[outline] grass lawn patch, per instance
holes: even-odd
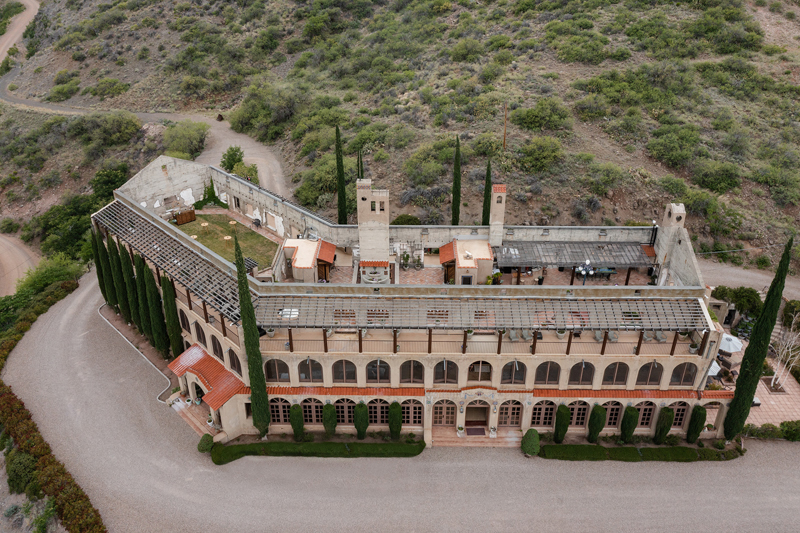
[[[248,455],[271,456],[337,457],[411,457],[419,455],[425,449],[425,441],[420,441],[412,444],[402,442],[392,443],[348,443],[326,442],[312,443],[276,442],[256,443],[237,445],[215,445],[211,452],[212,461],[219,466]]]
[[[699,459],[697,450],[686,447],[674,446],[676,447],[658,448],[642,448],[640,451],[644,461],[660,461],[683,462],[693,462]]]
[[[594,445],[546,445],[542,447],[541,456],[548,459],[553,459],[579,461],[597,461],[609,459],[605,447]]]
[[[607,448],[609,459],[618,461],[631,462],[639,462],[643,460],[641,455],[636,447],[620,447],[618,448]]]
[[[233,229],[229,223],[232,219],[225,215],[197,215],[195,221],[175,227],[189,235],[197,235],[197,240],[205,246],[230,262],[234,263],[234,249],[232,240],[228,246],[222,237],[227,236],[233,236]],[[261,269],[270,267],[278,247],[277,244],[237,222],[235,226],[239,242],[244,256],[249,257],[256,261]],[[205,222],[210,223],[206,231],[200,224]]]

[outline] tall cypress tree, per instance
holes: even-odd
[[[98,237],[95,231],[91,231],[91,242],[93,255],[98,283],[104,300],[108,304],[108,299],[104,279],[104,273],[102,268],[102,264],[98,247]]]
[[[237,238],[234,235],[235,253],[235,261],[237,269],[237,277],[239,293],[240,310],[244,339],[245,351],[247,356],[248,370],[250,381],[253,422],[262,437],[266,434],[269,428],[270,419],[269,402],[260,348],[259,337],[254,310],[247,280],[243,257]]]
[[[453,178],[452,199],[452,218],[451,225],[455,226],[459,225],[460,217],[461,195],[461,167],[460,144],[459,136],[456,136],[456,146],[454,160]]]
[[[790,238],[787,244],[773,280],[767,293],[761,313],[757,319],[752,331],[749,344],[745,352],[737,380],[734,396],[724,422],[724,434],[727,440],[731,440],[742,431],[750,410],[768,350],[771,336],[778,314],[790,261],[793,238]]]
[[[139,306],[139,310],[141,325],[140,332],[153,344],[152,332],[150,324],[150,315],[147,294],[145,271],[150,269],[146,265],[143,258],[137,254],[134,259],[136,274],[137,297]]]
[[[125,282],[118,249],[114,239],[108,238],[108,250],[110,262],[112,269],[116,294],[120,313],[126,323],[131,323],[131,318],[127,290]]]
[[[150,323],[153,339],[153,346],[166,358],[168,357],[170,345],[161,303],[161,296],[158,290],[153,273],[148,267],[145,272],[145,278],[150,318]]]
[[[131,320],[140,331],[141,329],[141,323],[139,309],[137,288],[136,286],[134,272],[128,251],[124,247],[120,247],[120,261],[127,294]]]
[[[172,351],[173,357],[178,357],[183,351],[183,341],[181,328],[179,320],[176,302],[176,295],[171,281],[166,275],[162,275],[162,284],[163,304],[167,331]]]
[[[346,190],[345,192],[345,178],[342,146],[340,130],[337,124],[335,131],[335,152],[337,176],[337,192],[338,224],[347,224]]]
[[[113,308],[115,312],[118,312],[117,305],[117,300],[112,268],[107,249],[101,237],[98,236],[98,252],[102,266],[105,289],[106,289],[107,303]]]
[[[482,219],[482,225],[486,226],[490,224],[490,216],[492,193],[491,161],[489,160],[487,164],[484,193]]]

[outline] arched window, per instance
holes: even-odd
[[[356,366],[351,361],[345,360],[338,360],[333,365],[333,383],[357,383],[356,372]]]
[[[186,315],[182,309],[180,309],[179,312],[179,319],[182,329],[190,333],[191,333],[189,321]]]
[[[220,360],[224,361],[223,352],[221,345],[219,341],[213,334],[211,337],[212,341],[212,350],[214,355]]]
[[[280,398],[270,398],[269,402],[271,418],[271,423],[280,424],[289,424],[290,422],[289,414],[290,410],[290,404],[287,400]]]
[[[535,379],[535,384],[550,385],[558,385],[560,374],[560,367],[557,363],[548,361],[539,365],[536,370]]]
[[[497,204],[501,204],[502,202],[502,196],[497,196],[496,202]]]
[[[323,403],[319,400],[311,398],[302,401],[301,404],[303,412],[304,424],[322,424],[323,418],[322,419]]]
[[[414,360],[403,362],[400,368],[400,383],[416,383],[420,384],[424,383],[424,367],[421,362]]]
[[[554,402],[545,400],[546,401],[541,401],[534,405],[533,409],[531,425],[537,427],[552,427],[554,423],[554,415],[556,406],[555,406]]]
[[[685,423],[688,418],[688,411],[689,407],[686,402],[677,402],[669,406],[674,412],[674,417],[672,425],[672,428],[681,429],[683,428]]]
[[[681,386],[691,386],[694,382],[697,370],[696,364],[690,363],[683,363],[674,368],[670,381],[670,385]]]
[[[502,404],[499,409],[498,425],[504,427],[519,427],[521,423],[522,405],[519,401],[511,400]]]
[[[585,401],[577,401],[570,404],[569,405],[571,416],[570,427],[584,427],[586,424],[587,415],[589,406]]]
[[[366,367],[367,375],[367,383],[390,383],[390,367],[387,362],[379,360],[369,362]]]
[[[655,409],[655,405],[651,402],[642,402],[634,407],[639,411],[639,419],[637,427],[650,427],[653,418],[653,414]]]
[[[478,361],[471,364],[468,369],[467,381],[490,382],[491,380],[491,366],[488,362],[482,361]]]
[[[388,424],[388,417],[389,403],[380,399],[376,399],[368,402],[368,408],[369,424],[373,425],[376,424],[381,425]]]
[[[207,347],[205,334],[204,331],[198,322],[195,322],[195,333],[196,339],[203,347]]]
[[[525,384],[526,368],[526,364],[516,361],[508,363],[503,367],[501,377],[501,384]]]
[[[270,359],[265,364],[265,373],[266,381],[271,382],[290,382],[288,365],[285,362],[278,359]]]
[[[233,350],[229,349],[228,353],[230,364],[231,369],[237,374],[241,377],[242,375],[241,364],[237,354]]]
[[[323,382],[323,372],[321,364],[315,360],[308,358],[300,362],[298,366],[299,381],[304,382]]]
[[[663,370],[663,365],[658,364],[656,361],[652,363],[648,363],[642,366],[639,370],[637,377],[636,385],[659,386]]]
[[[353,416],[355,405],[356,405],[354,401],[347,399],[340,399],[335,402],[334,405],[336,412],[338,424],[346,424],[350,425],[353,424]]]
[[[602,405],[606,409],[607,417],[605,427],[614,428],[618,427],[620,422],[622,409],[622,406],[619,402],[611,401]]]
[[[456,422],[456,406],[451,400],[441,400],[433,405],[433,418],[432,423],[436,426],[454,426]]]
[[[436,365],[434,369],[434,383],[457,384],[458,380],[458,368],[456,364],[450,361],[444,360]]]
[[[628,364],[616,362],[618,363],[613,363],[605,368],[602,385],[626,385],[629,369]]]
[[[423,426],[423,413],[424,411],[422,403],[416,400],[407,400],[401,403],[402,411],[402,422],[403,426]]]
[[[568,383],[571,385],[591,385],[592,383],[594,372],[594,366],[589,363],[582,362],[576,364],[571,368]]]

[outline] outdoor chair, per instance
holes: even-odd
[[[508,335],[510,340],[513,342],[515,342],[519,340],[516,330],[512,329],[509,329]]]
[[[659,331],[657,331],[656,333],[655,331],[655,336],[656,340],[660,343],[666,343],[667,341],[667,337],[663,332]]]
[[[654,337],[652,332],[645,331],[643,334],[643,340],[646,342],[652,341]]]
[[[522,338],[526,341],[531,341],[532,339],[532,335],[530,331],[530,330],[525,329],[520,330],[520,331]]]
[[[602,332],[598,330],[597,329],[594,333],[594,337],[597,342],[602,342],[604,337]]]
[[[618,336],[616,333],[609,331],[608,334],[608,341],[614,343],[618,341]]]

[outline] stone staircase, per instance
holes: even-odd
[[[497,438],[489,438],[487,429],[485,436],[468,436],[458,437],[455,428],[437,428],[432,431],[433,447],[499,447],[520,448],[523,433],[517,429],[498,429]]]

